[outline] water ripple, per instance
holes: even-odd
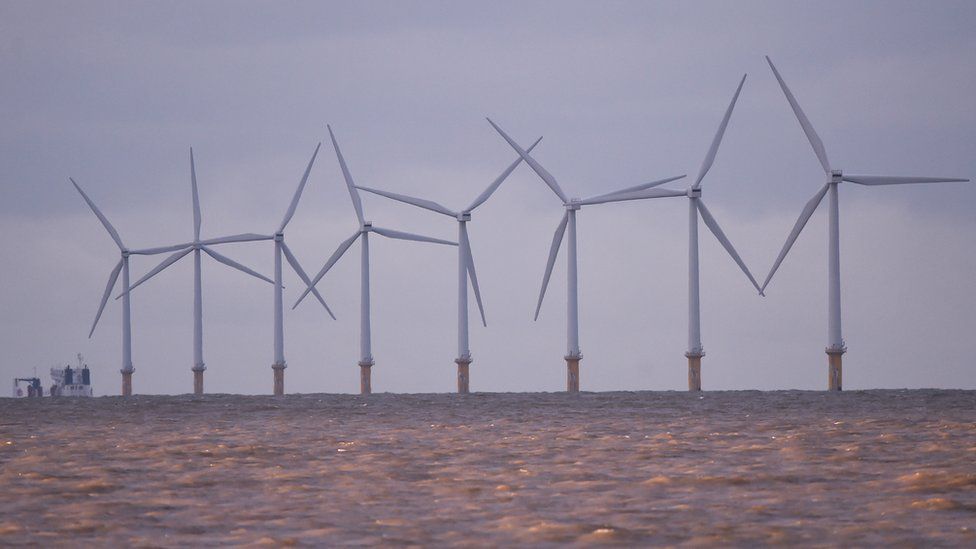
[[[427,395],[298,395],[281,398],[226,395],[80,399],[0,400],[0,544],[176,546],[215,544],[299,545],[352,544],[478,545],[653,544],[975,545],[976,536],[976,391],[923,391],[799,392],[620,393]]]

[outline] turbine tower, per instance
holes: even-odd
[[[455,218],[458,226],[458,356],[454,361],[457,365],[457,380],[458,394],[469,394],[469,366],[473,360],[469,345],[468,280],[470,279],[483,324],[487,325],[467,231],[467,224],[471,219],[471,213],[489,198],[522,161],[522,157],[518,157],[464,210],[456,211],[432,201],[361,186],[356,186],[359,189]],[[526,152],[530,152],[543,139],[540,137]]]
[[[371,394],[371,367],[375,364],[371,351],[369,274],[369,233],[375,233],[388,238],[426,242],[457,246],[455,242],[373,226],[371,221],[365,219],[361,200],[331,128],[327,126],[360,226],[353,235],[341,243],[310,283],[293,307],[297,307],[356,240],[361,238],[361,309],[360,342],[360,359],[358,363],[360,370],[361,394]]]
[[[687,194],[689,201],[689,282],[688,307],[689,311],[688,340],[688,349],[685,355],[688,360],[688,382],[690,391],[701,391],[701,359],[705,354],[701,340],[699,282],[698,220],[700,215],[702,220],[762,296],[759,285],[706,206],[701,196],[701,183],[712,165],[730,119],[733,110],[746,78],[744,74],[727,109],[702,164],[695,182],[688,187]]]
[[[88,337],[91,338],[102,314],[104,309],[121,273],[123,290],[127,293],[123,294],[122,309],[122,366],[120,371],[122,375],[122,396],[132,396],[132,375],[134,371],[131,355],[131,328],[130,301],[128,293],[130,276],[129,261],[129,255],[140,251],[130,251],[123,243],[117,231],[94,203],[72,177],[70,181],[105,228],[120,250],[121,258],[111,272]]]
[[[567,353],[564,358],[567,364],[567,392],[579,392],[579,363],[583,357],[579,345],[578,312],[577,260],[576,213],[583,205],[590,205],[633,200],[668,197],[686,196],[687,192],[654,188],[660,185],[683,178],[682,175],[659,180],[584,199],[574,198],[570,199],[561,188],[555,178],[499,127],[492,120],[487,120],[561,200],[566,211],[555,231],[535,313],[537,320],[552,271],[564,234],[568,232],[567,273]]]
[[[846,345],[842,336],[841,321],[838,185],[843,181],[868,186],[920,183],[965,182],[969,179],[937,177],[866,175],[847,174],[838,169],[832,169],[824,145],[773,63],[767,55],[766,59],[774,74],[817,157],[826,175],[826,183],[807,203],[795,224],[761,288],[763,292],[810,217],[822,201],[825,195],[829,195],[828,212],[828,344],[825,350],[828,356],[828,390],[842,390],[842,356],[846,351]]]
[[[202,298],[201,251],[219,262],[272,284],[274,281],[254,271],[215,251],[211,246],[220,244],[266,240],[272,240],[272,236],[247,233],[204,240],[200,240],[201,216],[193,152],[191,147],[190,152],[192,198],[194,226],[194,241],[169,246],[131,251],[130,253],[152,255],[176,251],[141,278],[119,297],[125,297],[129,292],[193,251],[194,263],[194,310],[193,355],[194,363],[191,369],[194,374],[194,394],[203,394],[203,373],[206,369],[203,357]]]
[[[320,142],[316,147],[297,188],[287,211],[278,229],[272,237],[275,243],[274,268],[274,362],[271,367],[273,371],[273,395],[278,396],[284,395],[284,370],[287,366],[284,355],[282,260],[282,254],[296,274],[307,286],[311,282],[308,276],[284,240],[284,230],[292,218],[296,210],[321,144]],[[313,288],[313,294],[332,318],[336,318],[319,292]]]

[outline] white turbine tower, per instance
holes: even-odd
[[[465,394],[469,392],[469,366],[473,360],[469,345],[468,280],[470,280],[484,326],[487,326],[480,290],[478,283],[470,244],[467,232],[467,224],[471,219],[471,213],[489,198],[522,161],[520,156],[512,163],[464,210],[456,211],[432,201],[361,186],[356,188],[395,200],[449,216],[457,220],[458,226],[458,356],[454,361],[457,365],[457,381],[458,393]],[[541,141],[541,137],[527,149],[529,153]]]
[[[570,198],[564,193],[553,176],[489,118],[489,122],[562,201],[566,211],[554,234],[549,256],[535,313],[537,319],[552,271],[564,234],[568,229],[567,286],[567,353],[564,357],[567,363],[567,392],[579,392],[579,363],[582,357],[579,345],[578,312],[576,213],[580,206],[623,201],[656,198],[686,196],[687,192],[653,188],[660,185],[683,178],[684,175],[667,178],[584,199]]]
[[[120,250],[121,257],[110,273],[108,281],[89,333],[89,338],[91,338],[102,314],[104,309],[121,273],[123,290],[126,292],[123,297],[122,308],[122,366],[120,371],[122,375],[122,396],[131,396],[132,390],[132,375],[134,371],[131,354],[131,328],[130,301],[128,293],[130,272],[129,267],[129,260],[130,254],[139,252],[129,250],[123,243],[117,231],[94,203],[76,182],[72,178],[68,178],[105,228]]]
[[[311,283],[310,279],[284,240],[284,230],[294,215],[306,184],[312,167],[320,147],[320,142],[316,147],[293,196],[291,203],[279,227],[273,236],[275,244],[274,269],[274,335],[273,342],[274,348],[273,379],[273,395],[280,396],[284,394],[284,371],[286,364],[284,353],[283,307],[282,260],[283,255],[300,279],[307,285]],[[313,294],[334,320],[334,315],[323,298],[318,291],[313,289]]]
[[[687,190],[689,201],[689,285],[688,306],[689,310],[688,349],[685,355],[688,360],[688,375],[689,391],[701,391],[701,358],[705,355],[701,340],[699,284],[698,220],[699,214],[705,224],[748,278],[755,288],[762,293],[757,282],[706,206],[701,196],[701,182],[711,167],[729,122],[733,110],[746,78],[744,74],[718,128],[695,181]]]
[[[408,240],[458,246],[455,242],[373,226],[371,221],[365,220],[361,199],[330,126],[327,126],[360,226],[353,235],[341,243],[296,302],[293,309],[313,290],[316,285],[357,239],[361,239],[361,315],[360,338],[360,359],[358,363],[361,369],[361,394],[371,394],[371,367],[375,364],[371,352],[370,314],[369,267],[369,233],[373,233],[393,239]]]
[[[825,196],[829,194],[828,214],[828,344],[826,351],[828,358],[828,390],[842,390],[842,356],[846,349],[841,329],[839,226],[838,185],[844,181],[867,186],[920,183],[965,182],[969,179],[937,177],[866,175],[845,174],[840,169],[832,169],[822,142],[790,90],[770,59],[765,57],[770,66],[817,157],[826,175],[826,183],[807,203],[786,240],[761,289],[764,290],[805,225]]]
[[[194,225],[194,241],[169,246],[133,251],[129,252],[151,255],[177,250],[130,287],[129,292],[193,251],[194,256],[194,314],[193,353],[194,363],[191,369],[194,374],[194,394],[203,394],[203,373],[206,369],[203,358],[202,299],[201,250],[217,261],[272,284],[272,280],[220,254],[211,248],[212,245],[274,239],[272,236],[247,233],[204,240],[200,240],[201,216],[193,152],[191,147],[190,152],[192,197]],[[127,296],[127,292],[118,297]]]

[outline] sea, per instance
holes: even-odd
[[[787,391],[456,394],[290,395],[283,397],[231,395],[0,399],[0,546],[179,547],[221,545],[317,546],[353,545],[543,547],[560,545],[829,546],[976,546],[976,390],[873,390],[837,392]]]

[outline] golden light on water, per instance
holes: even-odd
[[[372,395],[366,404],[360,396],[318,395],[279,398],[241,396],[100,398],[87,400],[0,401],[0,534],[4,543],[51,544],[70,539],[73,543],[99,545],[303,544],[452,545],[470,541],[499,546],[580,543],[735,545],[801,544],[880,545],[899,543],[964,546],[976,543],[971,521],[976,508],[976,393],[969,391],[872,391],[831,395],[812,392],[750,393],[708,393],[701,398],[683,393],[500,394],[460,400],[454,395]]]

